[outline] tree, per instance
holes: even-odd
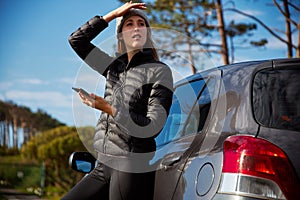
[[[294,10],[300,12],[300,7],[298,7],[291,2],[293,1],[283,0],[282,6],[280,6],[276,0],[273,0],[274,5],[277,7],[281,14],[285,17],[286,29],[287,53],[288,51],[287,56],[289,57],[293,57],[293,47],[292,32],[293,32],[291,27],[292,25],[295,26],[296,30],[298,30],[298,44],[299,45],[295,46],[296,52],[297,57],[300,57],[300,28],[299,15],[298,17],[298,21],[292,19],[292,17],[290,13],[290,7],[296,9]]]
[[[254,23],[247,23],[249,24],[243,23],[235,24],[235,22],[236,21],[232,20],[227,27],[227,36],[229,37],[230,45],[231,49],[230,52],[235,52],[235,48],[236,44],[237,43],[233,42],[234,38],[241,36],[242,36],[245,34],[250,35],[248,36],[252,35],[251,31],[256,29],[257,27],[258,26]],[[256,47],[264,46],[268,42],[266,39],[262,39],[259,41],[250,41],[250,44]],[[231,54],[231,59],[230,63],[234,63],[234,53]],[[243,40],[239,43],[244,43],[248,41],[245,39],[241,39]]]
[[[161,27],[167,29],[171,29],[180,32],[187,37],[179,37],[176,34],[169,40],[165,38],[170,38],[170,34],[164,37],[167,41],[165,46],[170,46],[170,43],[175,52],[180,52],[181,57],[183,52],[188,61],[189,61],[192,73],[194,73],[198,70],[202,70],[204,68],[196,69],[195,63],[203,60],[205,56],[212,56],[212,54],[220,54],[222,58],[223,64],[230,64],[229,58],[230,54],[232,58],[231,60],[233,63],[234,53],[234,47],[233,38],[237,36],[241,37],[242,36],[250,37],[249,32],[253,32],[256,28],[253,24],[239,23],[235,23],[235,30],[238,30],[238,34],[232,34],[232,27],[226,26],[226,20],[224,17],[224,10],[221,0],[155,0],[147,3],[149,9],[151,24],[155,27]],[[248,41],[255,47],[265,45],[267,41],[265,38],[260,41]],[[173,59],[177,57],[172,54],[172,51],[169,50],[161,56],[168,56]],[[208,53],[201,57],[200,52],[205,52]],[[247,26],[243,31],[238,29],[238,28]],[[231,49],[228,45],[228,38],[230,39]],[[159,40],[159,45],[163,44],[163,39]],[[231,29],[231,35],[229,35],[229,29]],[[176,62],[176,66],[180,63]]]
[[[32,112],[28,107],[18,105],[12,102],[8,101],[9,102],[4,102],[0,100],[0,145],[3,146],[9,147],[11,140],[12,142],[12,147],[18,148],[19,140],[18,133],[22,133],[24,137],[24,143],[40,131],[44,131],[53,128],[64,125],[64,124],[53,118],[48,114],[40,109],[36,112]]]
[[[9,127],[8,129],[10,122],[11,124],[12,118],[9,111],[10,110],[10,106],[2,101],[0,101],[0,142],[1,140],[0,145],[6,147],[7,147],[9,143]]]
[[[162,58],[170,58],[175,60],[176,66],[183,66],[188,65],[190,68],[193,75],[197,71],[195,63],[204,59],[194,53],[221,53],[220,50],[211,49],[208,47],[215,47],[220,48],[220,44],[209,44],[204,42],[201,38],[208,37],[211,31],[216,29],[216,27],[208,25],[211,19],[210,15],[212,4],[208,1],[196,0],[192,1],[180,0],[158,0],[160,1],[148,2],[149,13],[150,13],[149,17],[152,27],[161,28],[164,30],[158,29],[158,35],[155,39],[159,45],[158,49],[159,53]],[[119,0],[122,2],[127,2],[123,0]],[[142,2],[140,1],[132,1],[135,2]],[[211,17],[214,18],[215,14]],[[178,58],[184,58],[182,59],[176,59]],[[177,61],[181,60],[181,62]]]
[[[277,3],[279,1],[273,0],[273,3],[284,17],[285,19],[286,29],[285,31],[279,30],[272,28],[263,22],[263,21],[256,17],[252,15],[239,10],[233,7],[234,8],[227,8],[223,10],[235,12],[250,18],[257,22],[259,24],[269,32],[270,34],[283,43],[286,44],[287,48],[287,57],[293,57],[293,48],[296,52],[296,57],[300,57],[300,26],[299,17],[300,7],[295,5],[292,0],[288,1],[289,0],[281,0],[282,4]],[[298,44],[294,44],[292,38],[292,34],[298,32]],[[286,40],[285,38],[280,35],[282,34],[280,33],[285,33]],[[295,15],[291,15],[290,9],[292,9],[294,14]],[[293,26],[294,28],[291,27]]]
[[[189,61],[192,73],[196,73],[196,71],[201,69],[197,69],[195,64],[204,59],[199,53],[205,52],[207,57],[212,53],[217,53],[222,54],[222,44],[212,42],[208,42],[213,36],[218,29],[217,25],[212,23],[217,19],[216,13],[211,11],[215,4],[211,1],[203,1],[201,0],[193,1],[175,0],[169,1],[163,0],[165,1],[156,1],[151,5],[150,14],[151,14],[150,19],[153,26],[174,30],[182,34],[186,37],[179,37],[175,34],[171,42],[168,41],[165,46],[170,46],[171,43],[174,52],[183,56]],[[225,44],[225,60],[227,53]]]
[[[223,60],[223,64],[229,64],[228,51],[227,41],[226,34],[225,25],[224,21],[222,5],[221,0],[217,0],[215,3],[215,7],[217,14],[218,24],[218,28],[221,39],[221,53]],[[233,52],[232,53],[233,55]]]
[[[82,178],[82,174],[74,172],[68,164],[68,158],[72,152],[77,151],[86,151],[86,149],[79,137],[77,131],[75,127],[70,127],[62,126],[57,128],[51,129],[40,133],[29,140],[22,148],[21,152],[24,157],[33,159],[37,160],[41,163],[44,162],[46,170],[46,180],[45,187],[54,187],[60,189],[59,193],[61,194],[66,192],[76,183]],[[93,138],[94,134],[94,127],[82,127],[82,132],[84,132],[86,138]]]

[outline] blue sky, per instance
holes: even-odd
[[[69,125],[74,125],[74,118],[79,115],[83,116],[79,109],[74,109],[74,105],[80,105],[83,110],[90,109],[81,105],[71,89],[73,85],[81,86],[90,91],[96,89],[84,84],[84,80],[91,80],[96,79],[101,86],[103,81],[96,74],[86,67],[70,47],[67,39],[70,34],[89,19],[95,15],[103,15],[120,5],[119,1],[109,0],[110,1],[99,0],[0,0],[0,24],[1,28],[0,43],[0,100],[11,100],[17,104],[29,107],[33,112],[39,108],[45,111],[53,117]],[[240,51],[235,56],[237,62],[243,61],[286,57],[286,50],[285,46],[270,36],[262,27],[258,26],[256,33],[257,37],[267,37],[269,40],[267,47],[262,49],[245,49]],[[284,29],[284,22],[282,18],[274,7],[265,6],[265,1],[249,1],[238,0],[239,4],[236,4],[237,8],[252,14],[264,20],[267,24],[271,24],[279,29]],[[115,22],[112,22],[108,28],[101,35],[94,40],[96,45],[105,38],[109,38],[113,36],[115,32]],[[244,18],[233,13],[227,14],[227,19],[232,19],[251,22],[251,20]],[[90,121],[87,116],[84,121]],[[89,122],[92,126],[95,120]],[[214,63],[219,66],[217,59]],[[92,112],[92,118],[95,118]]]

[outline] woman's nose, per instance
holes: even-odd
[[[134,31],[139,31],[139,29],[138,25],[135,25],[134,27]]]

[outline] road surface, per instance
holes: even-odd
[[[36,195],[30,195],[19,192],[13,189],[1,188],[0,189],[0,198],[3,197],[8,200],[43,200]]]

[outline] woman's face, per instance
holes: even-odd
[[[125,21],[123,26],[122,29],[122,38],[126,47],[126,50],[129,52],[135,50],[142,49],[144,46],[147,40],[147,29],[145,21],[142,17],[138,16],[131,16]]]

